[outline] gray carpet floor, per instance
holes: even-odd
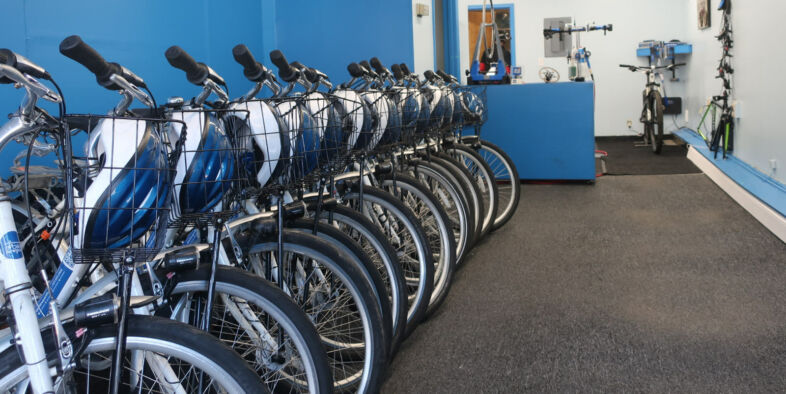
[[[686,156],[687,149],[685,145],[676,143],[671,139],[666,140],[660,154],[654,154],[650,146],[637,146],[641,142],[639,138],[625,138],[614,137],[610,138],[596,138],[597,149],[607,152],[606,165],[607,175],[655,175],[699,173],[701,172]]]
[[[786,247],[702,174],[683,175],[603,177],[594,185],[525,185],[519,209],[510,223],[480,244],[456,275],[450,295],[435,316],[421,325],[405,343],[391,365],[383,393],[570,392],[781,392],[786,391]]]

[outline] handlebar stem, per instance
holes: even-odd
[[[194,100],[195,106],[202,106],[210,95],[214,92],[218,97],[219,101],[227,102],[229,99],[225,91],[220,88],[212,79],[206,78],[203,83],[203,87],[202,91]]]
[[[115,116],[120,116],[124,114],[135,98],[148,107],[153,107],[153,102],[149,95],[142,91],[134,85],[118,74],[113,74],[108,78],[118,86],[122,88],[119,92],[123,97],[120,103],[115,108],[113,112]]]

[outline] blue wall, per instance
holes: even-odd
[[[412,4],[410,0],[332,0],[328,1],[288,0],[276,0],[276,29],[277,45],[291,62],[296,60],[319,69],[327,74],[333,82],[343,82],[351,79],[345,67],[352,62],[356,62],[376,56],[387,66],[393,63],[406,63],[411,70],[413,66],[413,43]]]
[[[200,0],[117,2],[113,1],[83,0],[76,2],[63,2],[36,0],[12,0],[4,2],[6,24],[0,45],[26,56],[47,69],[61,86],[67,101],[69,112],[107,112],[118,99],[118,95],[98,86],[93,76],[82,66],[60,54],[58,50],[59,43],[68,35],[78,34],[109,61],[115,61],[126,66],[144,79],[160,102],[173,95],[191,96],[199,91],[185,80],[184,73],[171,67],[162,54],[171,45],[180,45],[198,61],[207,63],[226,79],[233,95],[238,95],[250,85],[242,76],[242,68],[232,59],[231,48],[241,42],[261,52],[264,38],[262,24],[264,9],[262,0],[234,0],[228,8],[228,3]],[[17,104],[20,94],[5,86],[0,91],[0,112],[11,112]]]

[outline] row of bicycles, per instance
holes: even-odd
[[[498,147],[480,138],[480,129],[487,116],[484,91],[461,86],[453,76],[441,72],[411,73],[405,64],[386,67],[376,58],[347,66],[351,79],[335,86],[324,73],[295,61],[290,63],[279,50],[269,53],[278,75],[259,63],[244,44],[231,51],[251,85],[246,95],[230,99],[224,78],[177,46],[169,47],[164,57],[195,86],[192,99],[172,98],[158,104],[143,79],[119,63],[109,62],[76,35],[61,42],[59,52],[87,67],[101,87],[120,93],[120,101],[105,114],[70,114],[55,79],[43,68],[11,50],[0,50],[0,81],[25,91],[20,107],[0,129],[0,151],[13,141],[25,144],[0,190],[0,392],[377,392],[387,366],[404,339],[446,299],[455,270],[467,259],[471,249],[512,217],[519,200],[518,174],[512,160]],[[55,157],[55,166],[36,165],[37,157]],[[57,107],[57,117],[44,109]]]

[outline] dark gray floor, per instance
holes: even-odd
[[[786,390],[786,247],[701,174],[687,175],[603,177],[594,185],[525,185],[522,202],[512,221],[477,248],[456,277],[449,297],[432,319],[420,326],[406,342],[393,362],[383,393],[474,392],[781,392]]]
[[[637,146],[642,140],[637,137],[624,138],[614,137],[602,137],[596,139],[597,148],[608,153],[606,161],[608,175],[656,175],[700,173],[699,169],[686,157],[687,148],[682,144],[676,144],[670,139],[666,140],[660,154],[654,154],[650,146]]]

